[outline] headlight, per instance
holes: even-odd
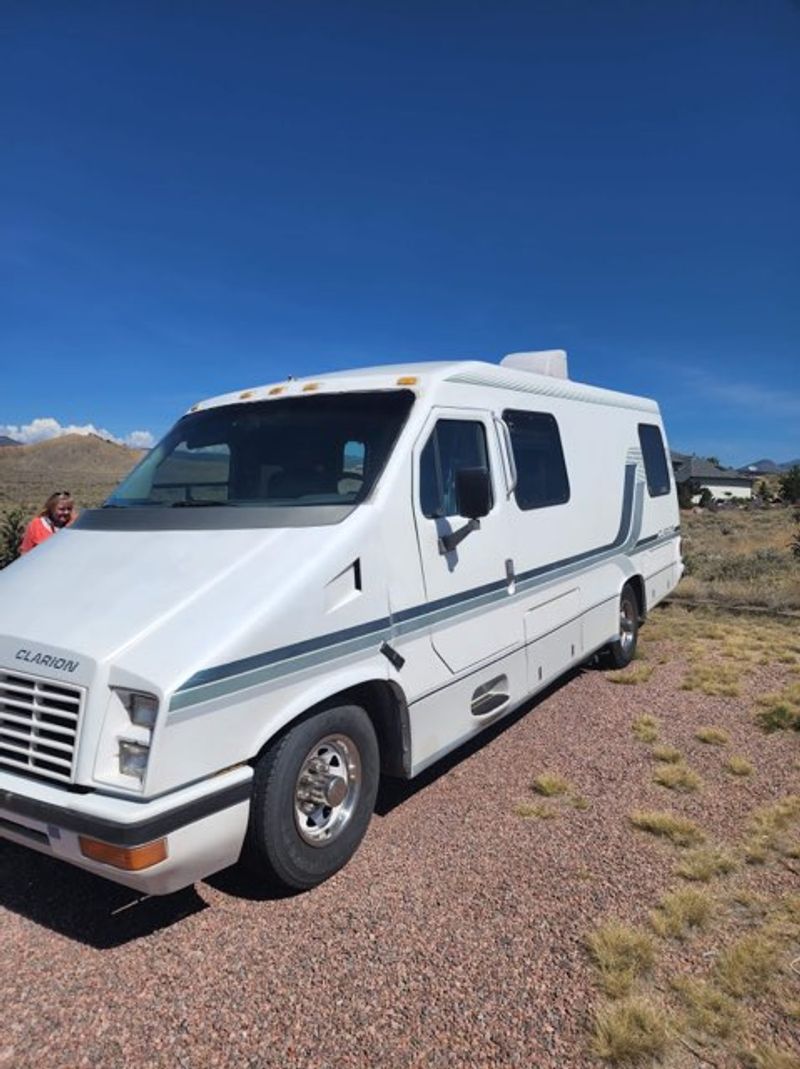
[[[133,724],[150,729],[154,726],[158,711],[158,699],[153,695],[119,688],[115,688],[128,713],[130,719]]]
[[[121,739],[119,743],[119,764],[120,774],[136,777],[141,782],[145,776],[149,754],[149,747],[133,741]]]

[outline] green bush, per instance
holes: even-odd
[[[742,581],[764,579],[778,576],[790,566],[790,562],[785,553],[771,547],[767,547],[748,554],[725,555],[697,553],[692,555],[686,574],[693,574],[708,582],[723,581]]]
[[[0,569],[4,568],[15,560],[19,555],[19,551],[26,525],[26,514],[22,508],[14,508],[5,514],[0,521]]]
[[[800,502],[800,465],[794,465],[789,471],[782,475],[779,479],[781,495],[784,500],[790,502]]]

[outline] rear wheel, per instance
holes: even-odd
[[[296,890],[308,889],[322,882],[344,866],[360,844],[371,818],[379,780],[379,752],[375,732],[367,712],[356,706],[340,706],[324,710],[292,727],[263,753],[256,764],[250,818],[244,854],[248,866],[273,884]]]
[[[624,668],[633,660],[637,647],[639,624],[639,609],[637,597],[631,585],[626,583],[621,593],[619,607],[619,627],[618,638],[607,646],[605,653],[607,659],[615,668]]]

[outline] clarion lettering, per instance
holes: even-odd
[[[15,655],[16,659],[30,663],[38,664],[44,667],[67,672],[74,672],[79,666],[80,662],[31,651],[26,649],[19,649]]]

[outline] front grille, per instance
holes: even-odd
[[[51,779],[68,782],[72,780],[77,737],[84,694],[83,689],[0,669],[0,766]]]

